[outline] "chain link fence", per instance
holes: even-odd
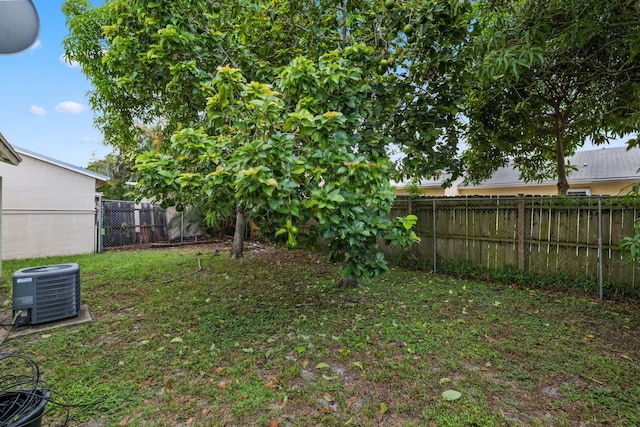
[[[136,245],[141,245],[164,242],[168,242],[167,218],[166,211],[158,205],[147,203],[142,203],[138,205],[131,201],[102,200],[102,248],[109,248]]]

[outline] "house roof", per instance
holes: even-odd
[[[422,179],[417,183],[418,187],[423,188],[441,188],[446,181],[451,178],[451,173],[443,173],[436,177]],[[392,185],[398,188],[406,188],[412,182],[408,181],[403,181],[401,182],[391,182]]]
[[[87,169],[76,166],[26,149],[19,147],[15,147],[15,151],[20,154],[26,156],[75,172],[96,179],[96,187],[100,186],[110,179],[109,177]]]
[[[7,141],[4,136],[0,132],[0,161],[8,163],[15,165],[18,165],[22,159],[14,149]]]
[[[612,181],[637,181],[640,177],[638,171],[640,167],[640,148],[636,147],[629,149],[625,147],[616,147],[591,150],[577,151],[573,156],[566,158],[569,163],[578,169],[570,172],[567,177],[569,184],[581,184]],[[511,164],[497,170],[490,178],[477,185],[460,186],[464,188],[479,187],[506,187],[526,185],[556,185],[556,180],[546,180],[539,182],[525,183],[520,177],[519,171]]]

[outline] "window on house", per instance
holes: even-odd
[[[591,194],[591,189],[589,188],[574,188],[576,189],[571,189],[567,190],[567,195],[570,196],[590,196]]]

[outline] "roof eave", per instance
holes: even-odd
[[[96,180],[96,188],[109,180],[109,177],[90,170],[61,161],[23,148],[18,147],[17,151],[23,155],[54,165],[85,176],[90,177]]]
[[[0,132],[0,160],[7,163],[17,166],[22,160],[20,156],[8,142]]]

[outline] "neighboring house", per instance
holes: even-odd
[[[567,162],[577,170],[570,170],[568,175],[569,195],[619,195],[628,192],[632,186],[640,182],[640,148],[615,147],[581,151],[576,152],[574,156],[567,158]],[[520,178],[520,172],[512,164],[499,169],[488,179],[477,185],[465,184],[462,179],[455,180],[450,188],[442,189],[442,184],[448,176],[443,176],[437,179],[424,180],[419,183],[418,188],[426,197],[449,196],[505,196],[528,195],[557,195],[557,179],[545,180],[541,182],[526,182]],[[396,184],[396,195],[408,195],[408,184]]]
[[[40,257],[94,253],[97,245],[97,202],[99,195],[95,190],[110,178],[105,176],[28,150],[15,147],[15,151],[22,159],[22,163],[17,167],[0,163],[0,174],[3,183],[2,226],[2,259],[22,259]]]
[[[618,147],[596,149],[576,152],[574,156],[567,158],[568,163],[574,166],[578,169],[570,171],[567,178],[570,186],[568,195],[620,195],[626,192],[640,180],[640,175],[637,171],[640,167],[640,148],[634,148]],[[478,185],[458,185],[459,196],[473,195],[478,196],[511,195],[557,195],[557,180],[547,180],[540,182],[530,182],[526,183],[520,179],[518,171],[512,165],[499,169],[487,180]]]
[[[438,177],[420,180],[416,185],[416,188],[423,197],[431,197],[454,196],[458,195],[457,185],[463,180],[461,178],[456,180],[447,188],[443,188],[443,183],[450,178],[451,174],[443,174]],[[398,195],[409,195],[410,184],[403,182],[401,183],[391,183],[394,187],[394,193]]]
[[[18,165],[22,160],[13,147],[9,144],[0,132],[0,164],[5,164],[12,165],[10,167],[14,167]],[[3,175],[0,171],[0,277],[2,273],[2,261],[3,257],[2,251],[2,247],[1,243],[3,239],[2,238],[2,205]]]

